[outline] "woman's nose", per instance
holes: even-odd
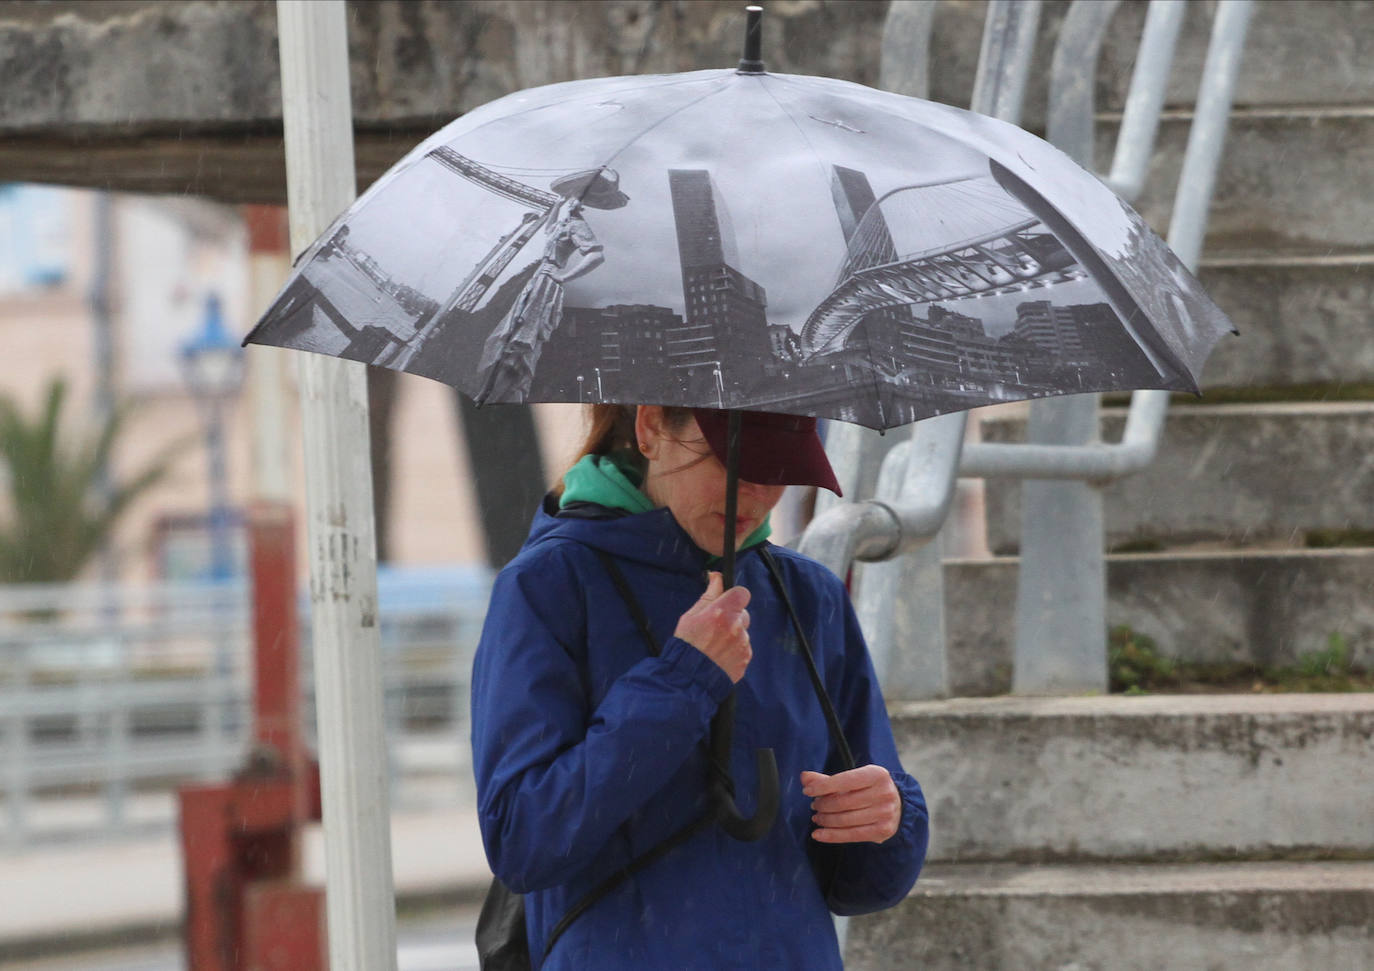
[[[776,496],[780,496],[783,487],[771,485],[765,485],[751,482],[741,479],[738,483],[739,492],[741,496],[747,496],[752,500],[771,504]]]

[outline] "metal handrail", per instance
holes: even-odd
[[[1186,0],[1152,0],[1149,6],[1117,140],[1113,161],[1106,184],[1128,202],[1137,199],[1143,189],[1154,147],[1177,42],[1186,9]]]
[[[810,524],[797,547],[843,576],[853,562],[882,561],[914,550],[938,533],[952,496],[953,475],[945,477],[921,464],[912,469],[909,456],[897,454],[898,444],[883,461],[906,466],[922,479],[910,500],[897,497],[828,505]],[[1206,226],[1206,212],[1224,139],[1252,0],[1222,0],[1213,29],[1168,240],[1184,264],[1195,270]],[[1134,393],[1122,442],[1068,446],[974,442],[955,449],[929,447],[925,450],[937,461],[953,450],[959,475],[969,477],[1011,476],[1104,482],[1136,472],[1154,459],[1168,404],[1168,392],[1146,391]],[[1183,0],[1151,0],[1112,167],[1112,183],[1133,198],[1140,190],[1153,148],[1183,8]],[[963,414],[938,417],[918,424],[914,434],[947,444],[955,424],[963,435]],[[923,434],[923,427],[942,423],[949,426],[947,434]],[[1038,13],[1039,1],[1013,6]],[[989,7],[989,32],[1000,5]],[[858,438],[862,431],[841,432],[835,437]],[[858,445],[845,440],[840,447],[857,453]],[[1095,71],[1095,55],[1080,62]],[[920,26],[929,30],[928,18]]]
[[[882,561],[919,548],[938,532],[951,504],[968,413],[958,412],[921,421],[912,427],[910,441],[899,444],[884,458],[882,477],[894,483],[899,477],[886,469],[889,464],[902,470],[897,494],[878,493],[886,498],[832,505],[813,520],[797,544],[800,551],[815,558],[843,577],[853,560]],[[987,11],[972,109],[1015,124],[1019,122],[1041,10],[1040,0],[992,0]],[[862,430],[843,433],[851,442],[862,441]],[[918,22],[927,30],[929,18]]]
[[[0,585],[0,853],[49,839],[106,839],[174,823],[169,785],[226,777],[240,766],[251,742],[248,588],[242,583],[202,584]],[[487,599],[486,579],[479,575],[436,598],[426,584],[384,588],[379,614],[389,742],[394,752],[392,781],[399,799],[434,791],[426,780],[439,771],[452,797],[467,799],[465,750],[451,743],[467,729],[467,679]],[[308,737],[314,684],[309,654],[302,658],[303,719]]]
[[[1195,272],[1202,248],[1211,196],[1228,125],[1234,89],[1252,7],[1252,0],[1224,0],[1218,7],[1170,223],[1168,242],[1185,266]],[[1122,442],[1081,445],[1051,445],[1008,443],[970,443],[963,452],[959,474],[972,477],[1007,477],[1083,480],[1101,484],[1138,472],[1153,462],[1167,415],[1169,391],[1133,392]],[[1138,61],[1112,171],[1122,188],[1139,193],[1152,149],[1174,44],[1182,17],[1181,0],[1152,0]],[[1146,41],[1150,42],[1149,56],[1160,59],[1160,65],[1145,64]],[[1096,64],[1095,56],[1083,62]]]
[[[956,476],[1067,480],[1063,496],[1037,493],[1030,505],[1074,524],[1069,533],[1040,522],[1023,541],[1039,572],[1018,574],[1016,691],[1090,690],[1107,679],[1095,638],[1105,621],[1101,494],[1073,492],[1072,480],[1098,485],[1145,468],[1155,457],[1167,412],[1168,392],[1135,392],[1120,443],[1098,443],[1097,395],[1032,403],[1031,433],[1050,437],[1049,443],[965,443],[966,417],[962,412],[916,423],[905,442],[890,445],[861,430],[840,426],[827,449],[843,465],[848,495],[873,494],[875,499],[837,504],[827,496],[797,546],[844,577],[856,561],[870,564],[858,578],[856,604],[879,675],[889,692],[907,697],[939,697],[949,692],[945,659],[941,551],[931,541],[939,532],[953,499]],[[1250,0],[1222,0],[1214,23],[1168,239],[1186,266],[1196,266],[1250,12]],[[1183,9],[1180,0],[1152,0],[1111,168],[1118,186],[1133,197],[1140,191],[1153,147]],[[1087,167],[1092,165],[1093,85],[1101,42],[1118,2],[1072,4],[1055,55],[1049,117],[1050,139]],[[1012,46],[1004,25],[1018,12],[1038,15],[1038,4],[1007,5],[996,1],[988,8],[979,78],[999,76]],[[887,27],[929,31],[931,10],[900,10],[894,1]],[[922,35],[902,45],[884,40],[884,51],[928,52],[929,38]],[[1003,26],[1001,55],[991,57],[987,42]],[[988,113],[986,90],[973,108]],[[885,56],[883,83],[895,80]]]

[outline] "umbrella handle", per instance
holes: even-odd
[[[774,750],[770,748],[755,749],[755,758],[759,784],[754,817],[745,818],[737,807],[731,795],[722,789],[717,790],[717,821],[729,836],[743,842],[752,842],[763,838],[773,828],[780,806],[780,793],[779,774]]]
[[[730,754],[733,731],[735,697],[733,691],[721,705],[711,723],[710,750],[716,770],[713,787],[719,825],[733,838],[746,842],[757,841],[770,831],[776,819],[780,804],[779,774],[774,750],[761,748],[755,750],[758,785],[755,816],[745,818],[735,804],[729,779]],[[730,410],[727,437],[727,477],[724,536],[721,569],[725,589],[733,587],[735,579],[735,522],[737,506],[741,419],[740,411]]]
[[[735,697],[733,691],[722,703],[711,723],[710,751],[715,773],[712,780],[712,794],[718,823],[730,836],[743,842],[757,841],[767,834],[774,825],[780,806],[779,774],[774,750],[770,748],[755,749],[758,788],[753,817],[744,817],[733,799],[733,785],[729,775],[730,756],[733,732]]]

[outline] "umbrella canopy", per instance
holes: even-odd
[[[824,78],[719,70],[568,82],[519,92],[472,111],[426,140],[379,180],[303,255],[284,290],[246,340],[330,354],[440,379],[483,403],[548,401],[648,403],[773,411],[845,420],[880,429],[988,403],[1076,392],[1148,388],[1195,391],[1203,360],[1231,325],[1164,243],[1109,189],[1051,145],[1013,126],[963,110]]]
[[[425,141],[374,184],[301,258],[284,289],[245,341],[318,352],[434,378],[457,387],[478,402],[614,402],[729,409],[724,573],[732,581],[740,409],[830,418],[882,428],[989,403],[1077,392],[1146,388],[1196,391],[1202,362],[1231,325],[1169,249],[1126,204],[1064,154],[1016,127],[972,113],[831,79],[767,74],[758,58],[758,10],[752,7],[740,69],[576,81],[519,92],[466,114]],[[738,813],[727,780],[713,784],[721,825],[739,839],[757,839],[770,829],[778,804],[778,777],[771,750],[757,750],[760,790],[752,820]],[[728,766],[733,694],[712,723],[712,759]]]

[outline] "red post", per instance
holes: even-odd
[[[245,965],[248,971],[327,971],[328,950],[325,919],[325,901],[323,888],[304,887],[292,881],[262,881],[250,885],[245,896]]]
[[[230,826],[232,788],[228,786],[185,787],[179,792],[181,837],[186,889],[186,907],[183,932],[190,971],[236,971],[241,924],[242,875],[236,861]]]
[[[253,505],[249,512],[253,598],[254,664],[254,748],[242,770],[227,784],[183,788],[180,793],[182,842],[186,880],[185,941],[189,971],[324,971],[327,967],[324,890],[299,883],[299,830],[306,821],[320,818],[318,768],[307,756],[302,736],[293,516],[287,503],[261,503]]]
[[[292,508],[284,503],[258,502],[249,509],[254,643],[254,735],[260,754],[280,761],[277,765],[262,765],[261,770],[298,781],[296,808],[300,820],[307,819],[306,755],[302,735],[299,626],[296,599],[294,526]]]
[[[286,254],[289,250],[289,226],[285,207],[274,205],[243,205],[240,210],[249,233],[249,247],[251,252],[269,254]]]

